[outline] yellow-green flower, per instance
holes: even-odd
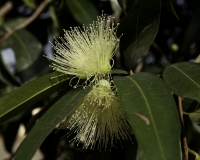
[[[64,37],[60,37],[60,42],[57,40],[55,40],[55,45],[52,45],[56,52],[54,56],[46,57],[53,61],[51,67],[55,70],[65,74],[72,75],[81,79],[86,79],[86,81],[90,80],[90,82],[97,82],[101,79],[102,75],[109,74],[111,70],[112,65],[110,65],[110,62],[117,49],[119,44],[119,40],[116,35],[116,31],[117,27],[114,27],[114,21],[112,17],[106,17],[102,15],[102,16],[97,17],[97,21],[94,22],[88,27],[83,26],[82,28],[78,27],[74,27],[71,31],[64,30]]]
[[[70,130],[69,134],[74,133],[77,135],[71,140],[78,143],[82,143],[84,148],[89,148],[93,149],[98,141],[98,148],[101,149],[102,147],[106,149],[109,145],[112,148],[114,141],[123,139],[124,140],[132,139],[129,137],[132,133],[131,129],[127,121],[126,115],[120,106],[120,104],[117,94],[116,96],[116,91],[112,90],[116,88],[112,88],[109,81],[105,80],[100,80],[92,89],[84,99],[79,105],[59,126],[61,128],[66,128]]]

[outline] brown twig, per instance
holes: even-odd
[[[13,3],[11,1],[7,1],[0,9],[0,18],[5,16],[13,7]]]
[[[38,7],[35,11],[30,17],[20,24],[11,30],[6,33],[0,40],[0,44],[1,44],[15,32],[26,27],[27,26],[38,17],[45,7],[51,2],[53,1],[51,0],[44,0]]]
[[[185,160],[188,160],[188,148],[186,136],[185,132],[184,123],[183,115],[182,102],[182,98],[178,96],[178,107],[181,121],[182,135],[182,141],[184,152]]]

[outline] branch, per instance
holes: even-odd
[[[0,18],[5,16],[13,7],[13,3],[11,1],[7,1],[0,9]]]
[[[20,24],[8,32],[3,36],[4,37],[0,39],[0,44],[1,44],[15,32],[26,27],[27,26],[37,18],[47,5],[51,2],[53,1],[51,0],[44,0],[39,6],[36,10],[30,17]]]
[[[182,141],[184,152],[185,160],[188,160],[188,148],[186,136],[185,132],[184,123],[183,115],[182,104],[182,98],[178,96],[178,107],[181,121],[182,135]]]

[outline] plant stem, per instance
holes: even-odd
[[[20,24],[5,34],[0,40],[0,44],[2,43],[8,38],[15,32],[26,27],[27,26],[37,18],[47,5],[51,2],[53,1],[51,0],[44,0],[39,6],[36,10],[30,17]]]
[[[193,154],[197,159],[199,156],[196,152],[188,148],[189,153]]]
[[[178,106],[181,122],[182,136],[182,141],[184,152],[185,160],[188,160],[188,148],[186,136],[185,132],[184,123],[183,115],[182,102],[182,98],[178,96]]]

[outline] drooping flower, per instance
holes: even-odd
[[[72,141],[83,144],[83,148],[89,148],[93,149],[98,142],[98,148],[101,149],[102,147],[106,149],[108,146],[113,147],[114,141],[121,140],[126,140],[131,139],[130,136],[132,133],[131,129],[127,121],[126,115],[120,105],[119,99],[117,95],[114,87],[112,88],[109,81],[105,80],[100,80],[92,89],[84,99],[74,111],[60,123],[59,128],[66,128],[70,130],[68,136],[75,132],[76,136],[72,140]]]
[[[106,75],[110,73],[112,66],[110,62],[117,49],[119,44],[119,40],[116,35],[116,32],[118,24],[115,28],[114,23],[113,17],[107,17],[102,15],[102,16],[97,17],[97,21],[95,21],[88,27],[82,26],[84,27],[74,27],[74,29],[71,28],[71,31],[64,30],[64,37],[60,37],[61,44],[58,40],[55,40],[55,45],[52,44],[56,52],[54,56],[46,57],[53,61],[51,67],[55,70],[60,72],[64,74],[72,75],[81,79],[86,79],[86,81],[91,80],[88,82],[97,82],[101,79],[102,75]]]

